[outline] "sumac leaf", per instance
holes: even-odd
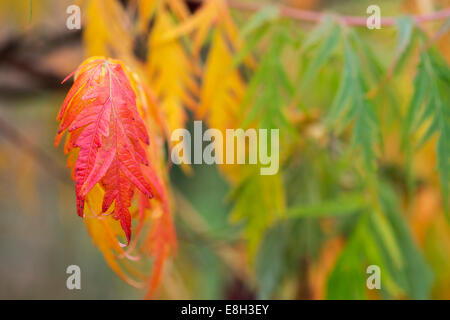
[[[149,198],[153,197],[151,185],[142,172],[141,165],[149,165],[143,144],[149,144],[149,138],[145,125],[138,112],[136,105],[136,96],[120,62],[103,58],[91,58],[81,65],[76,72],[75,82],[66,97],[57,119],[61,122],[54,142],[57,147],[63,134],[68,132],[65,150],[66,154],[77,148],[78,154],[75,162],[71,161],[77,201],[77,214],[83,218],[86,196],[98,182],[105,191],[102,207],[103,213],[107,212],[110,207],[114,205],[112,212],[114,218],[119,221],[129,243],[131,236],[131,217],[129,209],[136,188]]]

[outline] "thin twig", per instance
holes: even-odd
[[[328,13],[319,12],[299,9],[283,5],[277,5],[282,16],[297,20],[316,23],[321,21]],[[446,8],[446,9],[429,14],[417,15],[413,15],[412,17],[418,24],[427,22],[445,19],[450,17],[450,8]],[[259,11],[265,6],[270,4],[255,2],[243,2],[236,0],[225,0],[231,8],[249,11]],[[340,15],[336,14],[335,16],[337,20],[349,26],[367,26],[367,16],[354,16]],[[381,17],[381,26],[391,26],[395,25],[397,18],[395,17]],[[188,0],[189,2],[202,3],[211,0]]]

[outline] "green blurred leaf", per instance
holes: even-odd
[[[405,283],[399,283],[412,299],[427,299],[429,298],[432,281],[432,273],[422,254],[419,250],[412,237],[410,230],[400,212],[398,206],[394,190],[388,185],[384,183],[380,185],[379,192],[380,203],[385,214],[391,226],[402,254],[404,263],[402,267],[396,274],[395,279],[400,279],[405,278]]]
[[[330,14],[324,17],[324,18],[309,34],[309,35],[305,40],[302,45],[300,50],[302,54],[303,53],[304,53],[314,46],[318,44],[320,41],[331,29],[334,25],[333,18]]]
[[[401,255],[400,250],[396,241],[395,236],[391,227],[385,217],[378,211],[374,211],[370,217],[374,227],[377,232],[379,232],[380,238],[379,238],[383,243],[386,248],[390,258],[395,266],[398,268],[402,268],[404,264]]]
[[[361,71],[359,60],[351,45],[350,41],[346,38],[345,51],[345,61],[344,70],[339,88],[330,110],[325,119],[325,123],[328,128],[335,129],[338,133],[352,121],[354,121],[354,126],[352,134],[352,147],[362,149],[363,162],[366,168],[373,172],[376,158],[375,146],[381,141],[381,136],[378,121],[372,103],[366,97],[366,86]]]
[[[245,233],[248,239],[248,243],[250,255],[254,256],[257,248],[267,228],[271,226],[280,218],[284,216],[286,208],[284,187],[281,178],[280,174],[270,175],[261,175],[257,167],[255,172],[241,182],[231,193],[231,200],[234,200],[234,206],[231,213],[231,220],[237,222],[241,221],[245,222]]]
[[[365,232],[367,218],[365,214],[359,221],[353,233],[349,239],[344,249],[340,255],[335,265],[333,270],[330,274],[327,281],[327,286],[326,299],[336,300],[337,299],[367,299],[366,288],[366,280],[365,269],[362,263],[364,256],[361,250],[361,239]]]
[[[264,6],[261,10],[252,15],[248,22],[243,26],[241,30],[241,36],[246,37],[256,30],[257,30],[268,23],[270,23],[279,18],[280,14],[279,6],[269,5],[268,6]]]
[[[300,85],[301,90],[305,89],[307,85],[309,85],[316,75],[321,67],[325,66],[324,65],[333,54],[335,49],[339,43],[341,31],[340,25],[335,25],[331,30],[329,34],[317,51],[314,55],[314,57],[308,65],[302,77]]]
[[[412,42],[413,38],[414,22],[411,17],[401,17],[397,19],[396,24],[398,32],[397,39],[397,46],[394,61],[395,65],[394,69],[394,73],[398,73],[402,68],[409,54],[412,50],[413,44]]]
[[[415,149],[419,148],[426,142],[436,133],[439,134],[436,147],[437,162],[442,190],[444,208],[448,219],[450,220],[449,208],[450,208],[448,193],[450,193],[450,147],[449,143],[450,133],[450,112],[448,107],[450,104],[449,90],[450,86],[450,68],[446,63],[434,49],[431,48],[421,54],[421,59],[418,68],[417,74],[414,81],[414,93],[406,115],[406,119],[403,128],[403,145],[404,149],[413,149],[414,141],[413,137],[417,135],[417,131],[427,122],[430,123],[425,133],[420,136]],[[408,157],[412,157],[411,151]]]
[[[269,229],[258,251],[256,262],[256,274],[259,285],[259,299],[269,299],[280,282],[283,274],[286,267],[284,257],[286,249],[288,244],[289,234],[288,230],[289,226],[285,223],[280,223]]]
[[[335,199],[323,201],[317,204],[309,205],[298,207],[291,207],[287,212],[287,217],[315,217],[338,216],[353,214],[362,209],[366,206],[366,202],[364,196],[360,193],[353,193],[349,194],[345,194]]]

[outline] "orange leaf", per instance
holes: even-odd
[[[149,144],[149,137],[144,123],[136,108],[136,96],[120,62],[103,58],[91,58],[81,65],[76,72],[78,75],[64,102],[57,119],[61,122],[55,141],[56,146],[65,132],[69,132],[66,144],[65,151],[69,152],[73,149],[78,148],[78,156],[74,165],[74,174],[78,215],[83,216],[85,201],[88,192],[99,182],[105,191],[102,207],[104,213],[114,204],[113,217],[120,222],[129,243],[131,238],[131,217],[129,209],[136,188],[149,198],[153,197],[151,185],[142,172],[141,165],[148,165],[147,156],[142,144]]]

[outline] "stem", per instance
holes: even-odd
[[[304,10],[299,9],[283,5],[278,5],[278,7],[282,16],[297,20],[316,23],[321,21],[327,13],[322,13],[314,11]],[[446,8],[446,9],[429,14],[419,15],[413,15],[412,17],[418,24],[427,22],[445,19],[450,17],[450,8]],[[266,4],[249,2],[242,2],[238,0],[224,0],[231,8],[249,11],[258,11],[263,8]],[[336,19],[349,26],[366,26],[367,16],[357,16],[335,15]],[[395,25],[397,17],[385,17],[381,19],[381,26],[391,26]],[[191,2],[201,3],[212,0],[187,0]]]

